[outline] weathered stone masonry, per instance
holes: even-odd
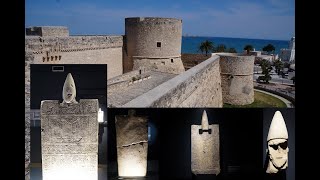
[[[182,30],[182,20],[178,19],[170,18],[157,18],[147,17],[145,18],[139,17],[137,18],[125,18],[125,24],[126,46],[125,50],[127,57],[124,64],[124,71],[127,72],[131,70],[137,70],[141,68],[148,70],[153,70],[170,73],[177,74],[184,72],[184,68],[181,59],[181,52]]]
[[[69,31],[67,27],[59,26],[51,27],[53,26],[42,26],[40,27],[34,27],[26,28],[26,35],[33,36],[45,36],[68,37],[69,35]]]
[[[25,180],[29,180],[30,178],[30,64],[32,64],[34,59],[32,53],[29,52],[28,54],[26,51],[25,58]]]
[[[136,116],[134,110],[129,110],[128,115],[118,115],[115,117],[116,133],[117,149],[118,171],[119,176],[145,176],[147,169],[147,163],[148,141],[148,121],[147,117],[143,116]]]
[[[34,64],[109,64],[113,67],[108,69],[107,75],[109,79],[110,78],[123,74],[123,57],[122,59],[123,37],[121,36],[79,36],[61,37],[51,36],[47,37],[35,36],[26,36],[25,43],[25,48],[26,52],[32,52],[34,59]]]
[[[222,107],[223,103],[222,99],[221,80],[220,75],[219,56],[216,55],[200,64],[177,76],[164,83],[142,95],[123,105],[122,107]]]
[[[250,104],[254,102],[253,76],[254,56],[245,56],[222,53],[217,55],[221,56],[220,57],[221,78],[222,88],[222,92],[223,102],[226,103],[236,105],[241,105]]]

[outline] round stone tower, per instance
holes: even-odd
[[[254,99],[253,77],[254,61],[255,56],[249,56],[234,54],[226,53],[222,53],[217,55],[221,56],[220,57],[221,82],[222,86],[222,91],[223,103],[235,105],[244,105],[253,103]]]
[[[181,59],[182,25],[182,20],[173,18],[142,17],[134,17],[130,18],[125,18],[125,41],[124,52],[126,57],[124,61],[124,71],[127,72],[133,70],[152,70],[170,73],[178,74],[186,70],[184,68]]]

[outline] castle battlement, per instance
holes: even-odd
[[[30,27],[26,28],[26,35],[31,36],[38,36],[45,37],[49,36],[62,37],[68,37],[69,35],[69,31],[67,27],[61,26],[32,26],[34,27]]]
[[[186,72],[181,59],[182,27],[182,20],[173,18],[145,17],[125,18],[125,35],[114,36],[106,35],[85,35],[69,36],[68,28],[64,27],[57,27],[45,26],[28,28],[25,39],[26,63],[28,67],[31,63],[38,64],[108,64],[107,76],[108,80],[108,102],[113,106],[123,106],[130,101],[163,84],[169,84],[164,88],[160,88],[158,96],[152,95],[153,101],[159,103],[151,103],[157,107],[222,107],[222,103],[239,104],[248,104],[253,102],[253,56],[242,56],[237,54],[223,53],[219,53],[206,60]],[[150,77],[151,80],[143,81],[144,77]],[[156,98],[161,94],[163,95],[160,100]],[[165,83],[170,80],[171,83]]]

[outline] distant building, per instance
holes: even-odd
[[[251,50],[250,55],[255,56],[255,60],[267,60],[271,62],[276,59],[278,58],[278,57],[277,53],[276,55],[272,54],[269,55],[269,54],[263,51],[252,51]]]
[[[286,48],[280,50],[280,55],[281,61],[286,62],[288,62],[292,64],[293,63],[295,63],[295,37],[292,37],[289,43],[289,47],[288,49]]]

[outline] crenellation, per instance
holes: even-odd
[[[31,36],[37,36],[44,37],[48,36],[63,37],[68,37],[69,35],[69,31],[67,27],[61,26],[42,26],[38,27],[34,26],[36,27],[30,27],[26,28],[26,35]]]
[[[32,52],[34,59],[34,64],[58,64],[56,63],[63,64],[112,64],[113,68],[109,68],[107,78],[111,78],[122,74],[123,70],[122,63],[122,56],[123,36],[80,36],[58,37],[40,37],[40,41],[38,37],[30,36],[26,36],[25,39],[26,52]]]
[[[59,37],[41,37],[42,40],[38,41],[36,37],[29,36],[25,36],[25,46],[26,46],[28,50],[36,51],[40,51],[45,49],[49,49],[53,51],[55,50],[58,51],[62,51],[67,49],[71,49],[75,51],[79,49],[83,49],[87,50],[91,48],[96,49],[102,48],[122,47],[123,45],[123,37],[121,36],[81,36]]]

